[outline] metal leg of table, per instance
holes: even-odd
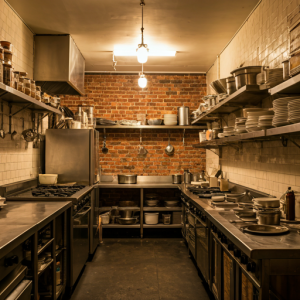
[[[144,194],[144,190],[142,187],[140,190],[140,235],[142,239],[143,237],[143,206]]]

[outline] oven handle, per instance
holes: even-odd
[[[88,213],[89,213],[90,210],[91,212],[91,207],[87,206],[89,207],[85,207],[88,209],[84,211],[76,214],[75,216],[79,216],[76,218],[75,217],[73,221],[78,223],[79,226],[81,223],[81,219]]]

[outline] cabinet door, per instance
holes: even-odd
[[[234,289],[235,283],[234,268],[234,264],[232,259],[228,256],[226,252],[223,252],[223,299],[226,300],[230,300],[234,299]]]

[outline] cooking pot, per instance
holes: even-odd
[[[257,217],[258,219],[258,224],[261,225],[280,225],[280,218],[281,214],[280,210],[267,210],[265,211],[261,210],[263,211],[258,211]]]
[[[280,206],[280,199],[274,198],[253,198],[254,205],[260,208],[279,208]]]
[[[180,174],[174,174],[176,175],[172,175],[173,184],[181,184],[182,180],[182,175]]]
[[[118,175],[118,184],[136,184],[137,182],[137,175],[133,175],[129,174],[130,175]]]

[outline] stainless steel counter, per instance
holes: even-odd
[[[192,200],[194,205],[204,209],[208,218],[222,233],[226,235],[229,240],[242,250],[245,254],[254,259],[267,259],[300,258],[300,235],[296,232],[300,229],[300,225],[292,225],[290,226],[285,224],[290,230],[288,234],[273,236],[260,236],[241,232],[241,227],[252,224],[254,223],[230,223],[229,220],[239,220],[236,216],[233,211],[226,211],[223,209],[215,209],[211,207],[209,201],[205,199],[201,199],[193,194],[187,189],[186,185],[183,184],[178,188],[187,196]]]
[[[0,257],[2,257],[27,239],[34,233],[42,228],[52,220],[66,210],[71,207],[71,202],[30,202],[6,201],[7,205],[0,211],[0,225],[1,229],[0,234]]]

